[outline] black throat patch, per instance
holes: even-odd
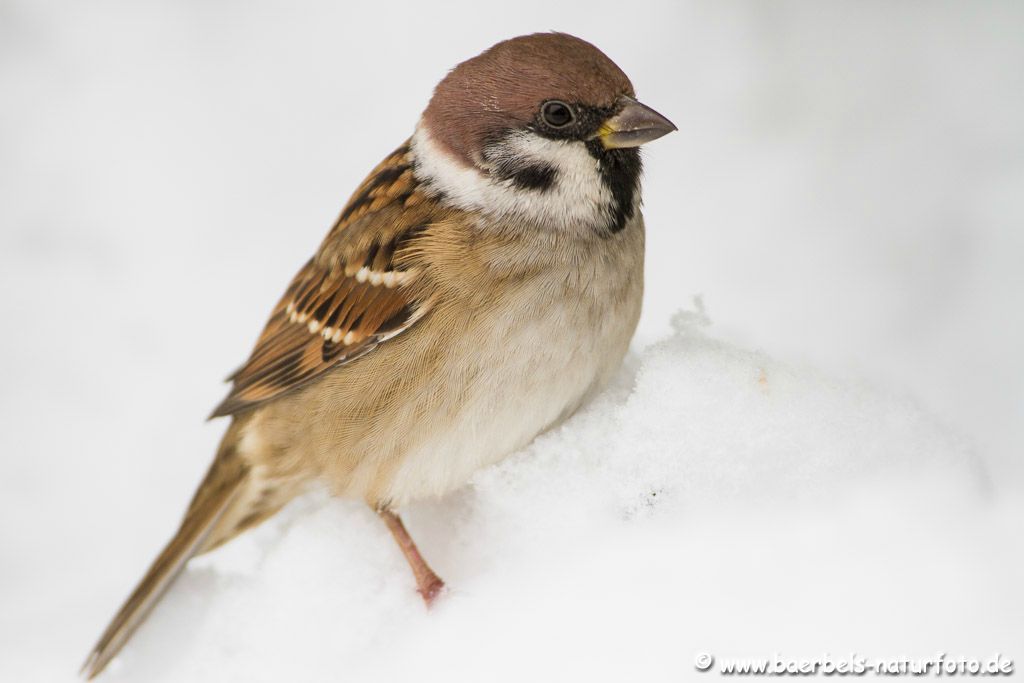
[[[639,148],[622,148],[606,150],[599,139],[594,139],[587,142],[587,149],[598,161],[600,175],[602,180],[611,193],[615,203],[613,216],[609,230],[613,234],[622,230],[634,214],[636,194],[639,188],[639,182],[642,171],[642,163]]]

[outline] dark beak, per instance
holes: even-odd
[[[623,96],[618,100],[625,105],[618,113],[604,122],[595,135],[602,143],[605,149],[636,147],[661,137],[678,129],[673,123],[654,110],[630,97]]]

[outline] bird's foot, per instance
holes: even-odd
[[[442,593],[446,592],[446,586],[442,579],[432,572],[429,577],[422,578],[418,577],[418,586],[417,590],[423,599],[428,609],[431,608],[436,600]]]

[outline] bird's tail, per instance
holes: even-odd
[[[86,660],[80,673],[89,680],[98,675],[125,644],[181,572],[190,558],[221,543],[229,537],[225,532],[225,524],[237,516],[237,508],[247,483],[249,469],[230,453],[220,452],[198,490],[177,532],[155,560],[139,583],[109,624]]]

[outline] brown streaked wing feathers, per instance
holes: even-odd
[[[276,398],[319,377],[330,368],[352,360],[373,349],[378,344],[404,331],[427,312],[430,302],[418,300],[410,286],[419,276],[417,268],[404,266],[399,259],[430,221],[437,204],[423,196],[412,175],[408,145],[404,145],[382,162],[358,188],[314,257],[300,270],[273,311],[248,361],[228,379],[234,383],[231,391],[210,417],[229,415]]]

